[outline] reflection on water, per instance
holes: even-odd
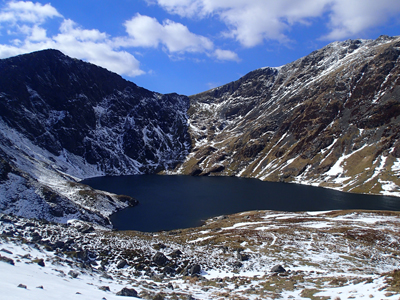
[[[106,177],[91,178],[81,182],[95,188],[119,194],[129,195],[139,200],[140,204],[134,207],[128,208],[113,215],[111,219],[115,227],[121,230],[137,230],[150,232],[197,226],[205,219],[215,216],[253,210],[306,211],[319,211],[343,209],[391,210],[400,211],[400,199],[395,197],[365,195],[345,193],[333,190],[302,185],[261,181],[256,179],[251,179],[232,177],[201,177],[179,176],[141,175],[132,176]]]

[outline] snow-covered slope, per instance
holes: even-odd
[[[159,172],[198,175],[220,175],[252,177],[264,180],[293,182],[328,187],[351,192],[400,196],[400,69],[398,61],[400,53],[400,38],[383,36],[375,40],[351,40],[333,43],[294,62],[278,68],[260,68],[227,85],[190,97],[173,94],[163,95],[141,88],[104,69],[66,56],[53,49],[0,60],[0,211],[30,217],[36,217],[62,222],[74,218],[108,224],[108,215],[135,201],[131,199],[93,190],[78,183],[80,179],[94,176],[151,173]]]
[[[55,50],[45,50],[0,61],[0,211],[7,213],[14,213],[22,216],[43,218],[60,222],[73,218],[92,221],[105,225],[109,224],[107,217],[113,212],[136,202],[131,199],[93,190],[78,183],[83,178],[106,175],[141,174],[173,167],[186,156],[190,144],[187,129],[187,111],[189,102],[187,97],[174,94],[163,95],[143,89],[113,73],[94,65],[70,58]]]
[[[328,187],[345,191],[400,196],[400,66],[399,62],[400,48],[400,38],[382,36],[376,40],[351,40],[333,43],[294,62],[278,68],[264,68],[256,70],[234,82],[191,97],[191,105],[188,112],[193,149],[184,163],[176,169],[174,173],[201,175],[220,175],[254,177],[263,180],[293,182]]]
[[[136,232],[116,232],[92,228],[83,222],[70,222],[67,226],[8,216],[0,216],[0,292],[8,299],[121,299],[117,294],[125,288],[131,289],[132,294],[144,299],[354,299],[398,299],[400,290],[399,231],[399,217],[397,213],[379,212],[350,212],[289,213],[265,211],[257,211],[210,219],[201,227],[169,232],[160,232],[152,234]]]

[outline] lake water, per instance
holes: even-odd
[[[140,204],[121,211],[111,216],[111,220],[116,228],[120,230],[136,230],[150,232],[192,227],[200,225],[203,220],[216,216],[252,210],[305,211],[319,211],[345,209],[387,210],[400,211],[400,199],[395,197],[365,195],[345,193],[333,190],[295,184],[268,182],[264,182],[257,179],[251,179],[232,177],[202,177],[180,176],[144,175],[132,175],[134,176],[100,177],[88,179],[81,182],[95,188],[118,194],[123,194],[131,196],[139,200]]]

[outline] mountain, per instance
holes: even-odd
[[[190,138],[188,134],[186,112],[189,107],[188,97],[175,94],[164,95],[141,88],[117,75],[97,66],[68,57],[56,50],[45,50],[0,61],[0,209],[4,212],[10,212],[29,217],[33,216],[62,222],[73,217],[107,224],[109,214],[126,206],[127,197],[118,197],[93,190],[78,183],[79,179],[96,176],[150,173],[173,167],[186,156],[190,145]]]
[[[146,90],[100,67],[68,57],[56,50],[47,50],[0,60],[0,211],[27,217],[34,217],[64,223],[71,219],[79,219],[111,227],[108,216],[118,210],[137,203],[136,199],[95,190],[78,182],[82,179],[95,176],[153,173],[254,177],[262,180],[292,182],[333,188],[350,192],[400,196],[400,95],[399,74],[400,37],[381,36],[376,40],[351,40],[333,43],[298,60],[278,68],[262,68],[249,73],[235,82],[189,97],[173,94],[164,95]]]
[[[381,36],[376,40],[351,40],[333,43],[294,62],[278,68],[264,68],[253,71],[234,82],[190,97],[189,130],[192,140],[192,150],[183,164],[179,165],[174,172],[181,174],[238,176],[258,178],[262,180],[292,182],[333,188],[350,192],[380,194],[400,196],[400,87],[399,83],[400,69],[399,61],[400,49],[400,37]]]

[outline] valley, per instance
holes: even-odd
[[[336,42],[279,68],[260,68],[229,84],[192,96],[152,92],[98,66],[69,57],[57,50],[45,50],[0,60],[0,269],[0,289],[7,292],[11,299],[52,299],[62,294],[67,299],[119,299],[120,295],[152,299],[398,299],[400,282],[399,267],[399,214],[391,211],[332,210],[319,212],[298,212],[255,210],[207,219],[202,226],[155,232],[115,231],[109,217],[116,212],[139,203],[132,197],[92,188],[80,182],[90,177],[149,174],[206,176],[232,176],[316,186],[353,193],[400,197],[400,90],[399,77],[400,37],[382,36],[375,40],[351,40]]]

